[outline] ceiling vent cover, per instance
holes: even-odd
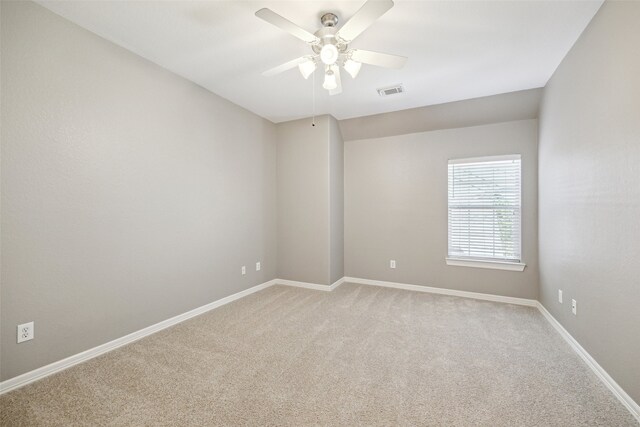
[[[382,88],[377,89],[379,96],[384,97],[399,94],[404,92],[404,88],[401,84],[393,86]]]

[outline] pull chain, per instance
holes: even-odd
[[[315,127],[315,77],[316,73],[314,72],[313,71],[312,80],[312,127]]]

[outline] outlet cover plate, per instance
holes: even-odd
[[[34,339],[34,321],[28,323],[17,325],[17,343],[20,343]]]

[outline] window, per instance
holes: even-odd
[[[450,160],[448,167],[448,253],[447,264],[452,265],[503,269],[521,271],[525,268],[521,262],[521,160],[519,155],[511,155],[469,159]]]

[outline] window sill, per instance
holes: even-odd
[[[467,259],[453,258],[446,257],[446,264],[450,266],[456,266],[477,268],[494,269],[522,272],[527,265],[523,263],[507,262],[496,261],[478,260]]]

